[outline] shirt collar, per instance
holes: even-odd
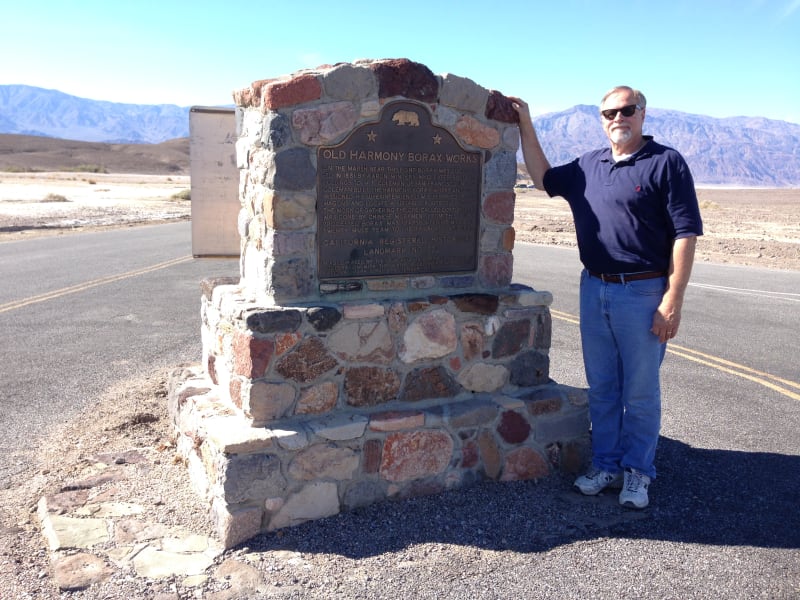
[[[650,147],[653,140],[653,135],[643,135],[644,145],[637,151],[627,159],[619,161],[618,163],[613,160],[612,152],[610,147],[605,148],[599,161],[615,164],[633,162],[638,159],[648,155],[651,153]]]

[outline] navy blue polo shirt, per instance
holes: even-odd
[[[628,159],[614,163],[610,147],[589,152],[569,163],[549,169],[544,175],[544,189],[551,196],[562,196],[569,202],[574,218],[581,262],[589,270],[605,274],[653,271],[668,271],[673,241],[678,238],[703,235],[702,223],[692,176],[684,158],[675,150],[657,143],[648,135],[645,146]]]

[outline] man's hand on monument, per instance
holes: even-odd
[[[518,113],[520,118],[520,122],[531,122],[532,120],[530,113],[530,109],[528,104],[520,98],[512,96],[508,98],[512,101],[512,106]]]

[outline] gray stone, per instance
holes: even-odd
[[[276,190],[287,190],[300,191],[312,189],[316,182],[316,170],[313,165],[308,151],[302,148],[291,148],[277,154],[270,170],[273,186]]]
[[[567,414],[540,419],[536,421],[534,433],[537,442],[543,445],[558,441],[565,441],[575,439],[586,435],[589,430],[589,420],[588,411],[584,410],[578,410]]]
[[[516,156],[514,152],[502,151],[493,155],[485,166],[485,189],[490,190],[512,189],[516,181]]]
[[[297,330],[302,323],[302,315],[300,311],[295,309],[288,309],[286,310],[277,309],[273,310],[261,311],[247,313],[243,316],[247,326],[251,330],[260,333],[276,333],[293,332]]]
[[[270,274],[270,282],[274,296],[278,299],[293,298],[307,296],[312,289],[313,277],[310,262],[305,258],[294,258],[288,260],[277,262],[272,266]]]
[[[133,558],[133,566],[138,576],[153,579],[160,579],[177,575],[185,576],[203,574],[213,563],[213,557],[205,553],[188,553],[164,551],[151,546],[147,546]]]
[[[307,320],[314,328],[318,332],[328,331],[341,320],[342,316],[341,312],[335,308],[331,307],[313,307],[308,310],[306,316]]]
[[[291,127],[288,118],[278,113],[269,113],[264,119],[261,142],[262,146],[274,151],[283,147],[291,138]]]
[[[403,337],[404,347],[399,355],[404,363],[412,363],[419,360],[426,360],[440,358],[454,352],[457,346],[457,338],[455,328],[455,321],[454,316],[444,310],[437,310],[423,314],[410,324]]]
[[[341,359],[354,362],[388,364],[395,356],[393,340],[390,334],[386,320],[377,322],[360,322],[346,323],[330,335],[328,339],[328,348]]]
[[[340,414],[310,424],[311,430],[318,436],[333,441],[342,441],[360,438],[364,433],[369,422],[367,417],[360,415],[354,415]]]
[[[511,363],[509,367],[511,372],[510,381],[515,385],[523,387],[528,387],[546,384],[549,380],[549,357],[541,352],[535,351],[530,351],[519,354]]]
[[[312,145],[320,145],[333,142],[351,130],[355,123],[358,115],[353,104],[345,101],[315,106],[311,108],[298,109],[293,112],[292,119],[292,124],[300,141],[305,144]]]
[[[330,444],[317,444],[299,453],[292,459],[288,470],[289,476],[296,480],[308,481],[318,479],[350,480],[359,465],[359,457],[354,451],[348,448],[340,448]]]
[[[222,479],[223,488],[226,501],[231,504],[236,504],[251,500],[258,500],[270,495],[274,495],[276,490],[283,490],[287,483],[281,472],[280,461],[277,457],[265,454],[253,454],[251,455],[237,455],[230,458],[224,468]]]
[[[509,373],[507,369],[501,365],[482,363],[476,363],[468,367],[459,373],[457,380],[463,387],[473,392],[493,392],[503,387],[508,379]]]
[[[343,499],[343,506],[346,510],[350,510],[371,505],[384,500],[386,496],[382,486],[378,482],[369,480],[362,480],[349,487],[344,494]]]
[[[43,533],[52,551],[73,548],[89,548],[97,544],[107,542],[109,538],[108,525],[104,519],[76,518],[57,515],[50,515],[47,511],[44,499],[39,502],[38,512],[41,523]]]
[[[323,75],[322,85],[327,95],[332,99],[357,100],[377,95],[377,83],[373,73],[368,68],[344,64],[335,67]]]
[[[272,518],[268,526],[269,531],[299,524],[307,521],[332,516],[340,512],[337,488],[336,484],[331,482],[315,482],[306,486],[296,493],[289,496],[283,505]]]
[[[467,78],[461,77],[449,73],[443,75],[442,82],[442,88],[440,94],[440,101],[444,104],[475,113],[482,114],[485,110],[487,100],[489,96],[488,90],[480,86],[473,81]]]
[[[455,403],[448,406],[448,424],[455,429],[462,429],[468,427],[476,427],[486,425],[492,423],[497,415],[498,409],[497,405],[493,402],[487,399],[480,399],[462,403]]]

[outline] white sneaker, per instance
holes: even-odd
[[[634,469],[626,469],[624,473],[624,483],[623,488],[619,496],[619,503],[623,506],[631,508],[643,509],[648,506],[649,502],[648,495],[648,488],[651,481],[650,477]]]
[[[596,495],[604,489],[608,487],[620,488],[624,479],[621,472],[611,473],[592,466],[586,474],[577,478],[574,483],[574,488],[584,495]]]

